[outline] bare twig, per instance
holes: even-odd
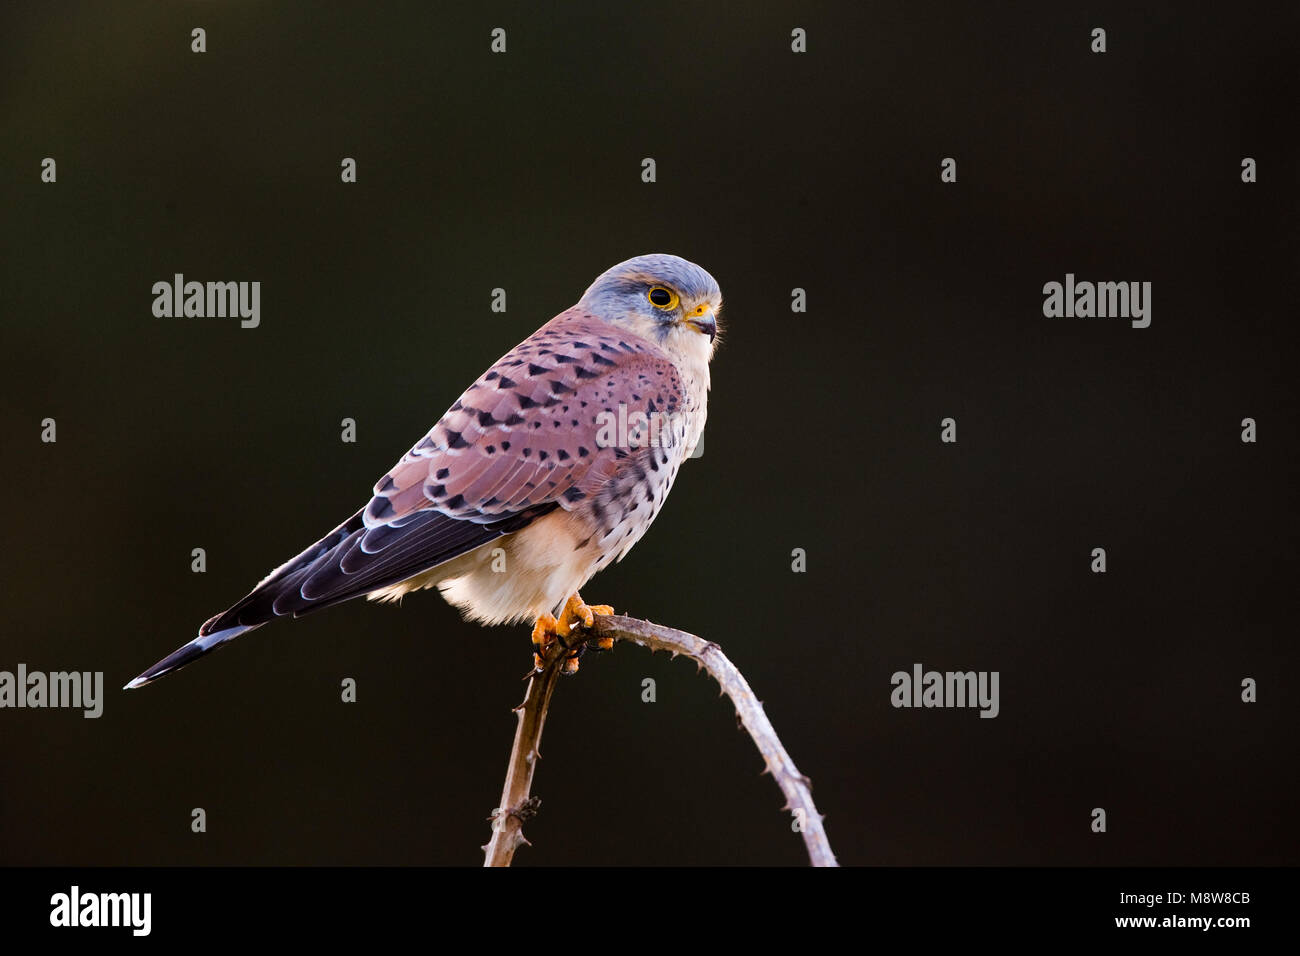
[[[518,846],[528,843],[522,832],[522,821],[537,812],[540,801],[531,796],[531,785],[538,758],[541,736],[550,700],[561,672],[562,661],[567,652],[557,641],[552,644],[543,670],[530,676],[524,701],[517,707],[518,721],[500,803],[491,816],[493,827],[492,837],[484,847],[486,867],[508,867]]]
[[[754,741],[765,762],[765,772],[771,773],[787,800],[784,810],[791,812],[799,825],[812,866],[837,866],[812,796],[810,780],[799,772],[780,741],[748,683],[718,645],[682,631],[623,616],[598,616],[585,638],[610,638],[689,657],[711,674],[734,704],[740,721]],[[519,720],[502,798],[501,809],[493,813],[494,835],[485,849],[487,866],[508,866],[517,846],[527,842],[522,835],[522,819],[535,812],[536,801],[529,795],[542,727],[560,669],[559,662],[566,652],[556,644],[544,670],[531,678],[525,700],[518,709]]]
[[[627,617],[610,616],[597,618],[591,635],[638,643],[654,651],[663,650],[689,657],[712,676],[735,705],[739,719],[754,741],[766,764],[765,771],[771,773],[788,801],[783,810],[792,812],[801,823],[802,835],[813,866],[837,866],[824,829],[822,816],[818,813],[812,799],[810,780],[799,771],[781,743],[761,704],[740,672],[724,654],[719,645],[686,632]]]

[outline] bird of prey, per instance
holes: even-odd
[[[279,616],[297,616],[361,596],[387,602],[419,589],[435,587],[468,619],[486,624],[533,622],[533,641],[543,649],[612,608],[586,605],[578,592],[599,569],[624,556],[646,531],[666,499],[682,462],[692,454],[703,429],[722,293],[706,270],[675,255],[653,254],[629,259],[600,274],[579,300],[502,357],[462,393],[433,428],[375,485],[369,502],[331,532],[271,572],[246,597],[202,625],[196,637],[125,685],[129,689],[146,685]],[[576,671],[577,659],[570,655],[563,668]]]

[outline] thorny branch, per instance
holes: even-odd
[[[819,814],[812,800],[810,780],[799,772],[780,741],[748,683],[717,645],[691,634],[638,619],[618,616],[599,616],[584,636],[588,639],[599,637],[640,644],[654,651],[663,650],[688,657],[709,673],[736,706],[737,716],[754,741],[765,762],[765,771],[772,775],[786,798],[786,809],[798,820],[809,857],[813,866],[837,866]],[[531,675],[524,702],[516,708],[518,723],[499,807],[492,815],[493,835],[485,850],[485,866],[509,866],[517,846],[528,843],[522,832],[523,821],[537,812],[538,800],[530,795],[546,713],[567,651],[558,641],[552,644],[542,671]]]

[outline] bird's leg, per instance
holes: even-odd
[[[591,627],[596,615],[613,615],[613,607],[606,605],[586,605],[576,591],[566,602],[558,620],[549,614],[539,615],[533,630],[533,642],[540,647],[540,652],[535,652],[535,666],[540,670],[547,649],[554,640],[559,639],[567,650],[571,645],[566,639],[576,630]],[[578,670],[578,660],[586,643],[575,648],[565,661],[563,667],[564,673],[571,674]],[[610,650],[613,645],[613,638],[597,639],[596,645],[603,650]]]

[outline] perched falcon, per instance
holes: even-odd
[[[141,687],[279,616],[300,615],[364,595],[373,600],[396,600],[408,592],[434,586],[469,619],[487,624],[532,621],[534,642],[544,646],[611,608],[584,605],[578,591],[597,571],[625,555],[647,530],[666,498],[682,462],[692,454],[705,424],[710,362],[716,342],[721,293],[707,271],[674,255],[656,254],[629,259],[600,275],[579,300],[501,358],[457,399],[434,427],[374,487],[370,502],[334,530],[270,573],[241,601],[204,623],[195,638],[127,684],[127,688]]]

